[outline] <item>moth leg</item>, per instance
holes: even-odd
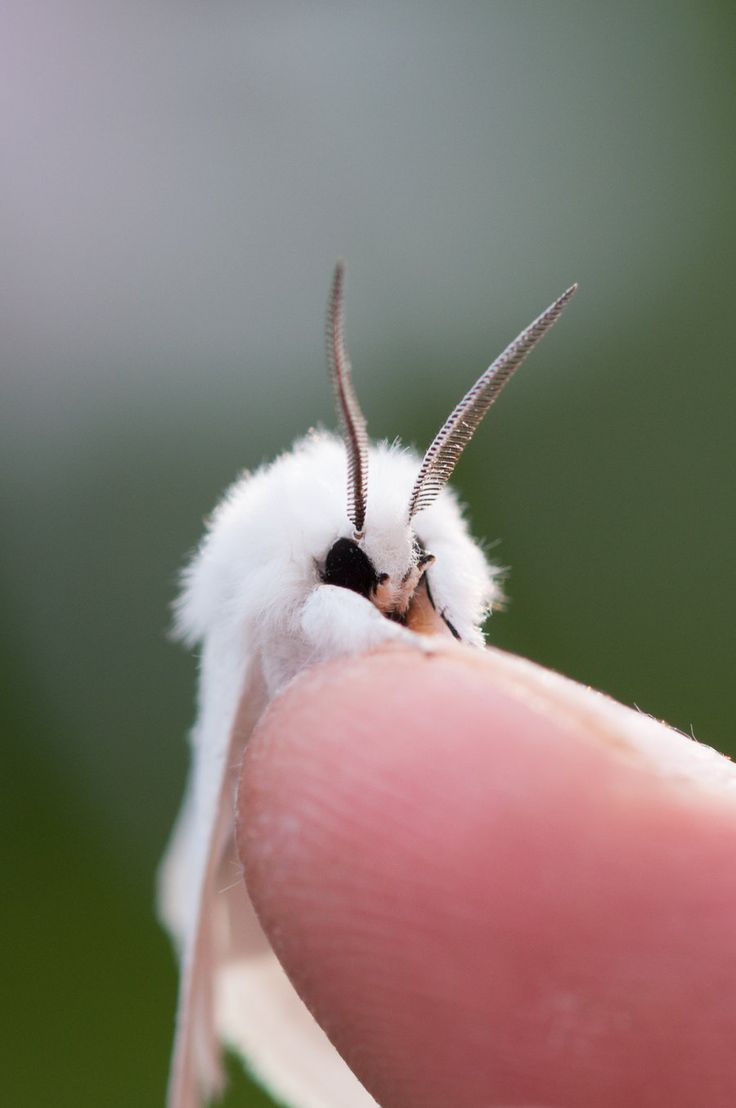
[[[311,592],[302,609],[301,616],[302,631],[318,660],[327,660],[331,658],[366,651],[388,642],[400,642],[425,651],[429,645],[428,639],[385,617],[369,600],[346,588],[325,584],[318,586]]]

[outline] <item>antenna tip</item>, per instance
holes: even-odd
[[[557,318],[559,314],[566,306],[578,288],[578,283],[575,282],[562,293],[544,313],[544,317],[551,317],[553,321]]]

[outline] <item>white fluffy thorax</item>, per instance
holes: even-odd
[[[211,633],[228,631],[252,652],[267,652],[272,645],[280,656],[294,650],[294,672],[308,660],[301,637],[304,603],[320,585],[326,555],[337,539],[354,537],[346,509],[347,466],[344,447],[339,438],[317,431],[298,441],[292,450],[235,482],[214,512],[199,550],[184,574],[184,588],[177,607],[177,630],[190,642],[204,641]],[[491,572],[478,546],[470,537],[454,495],[447,489],[408,525],[409,496],[420,464],[415,452],[383,442],[370,448],[367,510],[361,546],[379,574],[387,573],[392,581],[400,581],[416,560],[415,536],[436,561],[429,573],[433,599],[464,641],[482,644],[481,623],[498,593]],[[284,658],[278,668],[281,678],[288,678],[291,667]]]

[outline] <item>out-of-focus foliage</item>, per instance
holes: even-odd
[[[176,571],[200,534],[201,519],[236,472],[282,450],[308,423],[333,421],[323,363],[322,313],[331,267],[338,254],[349,259],[348,334],[359,389],[374,434],[426,443],[467,385],[512,336],[573,279],[582,285],[564,320],[529,361],[469,450],[456,475],[478,533],[499,542],[493,553],[510,568],[510,607],[491,622],[492,640],[606,690],[726,750],[733,741],[733,468],[734,15],[728,4],[430,3],[351,5],[68,3],[48,9],[11,0],[0,19],[3,79],[2,436],[3,739],[10,880],[4,900],[4,1102],[16,1105],[160,1105],[174,1010],[174,962],[152,916],[153,874],[183,789],[195,663],[165,639]],[[241,1076],[227,1104],[270,1103]]]

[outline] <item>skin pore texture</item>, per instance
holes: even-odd
[[[360,658],[330,662],[305,672],[271,704],[248,745],[240,777],[237,838],[248,889],[266,933],[298,991],[351,1067],[383,1108],[621,1108],[728,1108],[736,1085],[736,775],[729,761],[643,715],[529,663],[494,650],[478,651],[443,640],[431,655],[393,646]]]

